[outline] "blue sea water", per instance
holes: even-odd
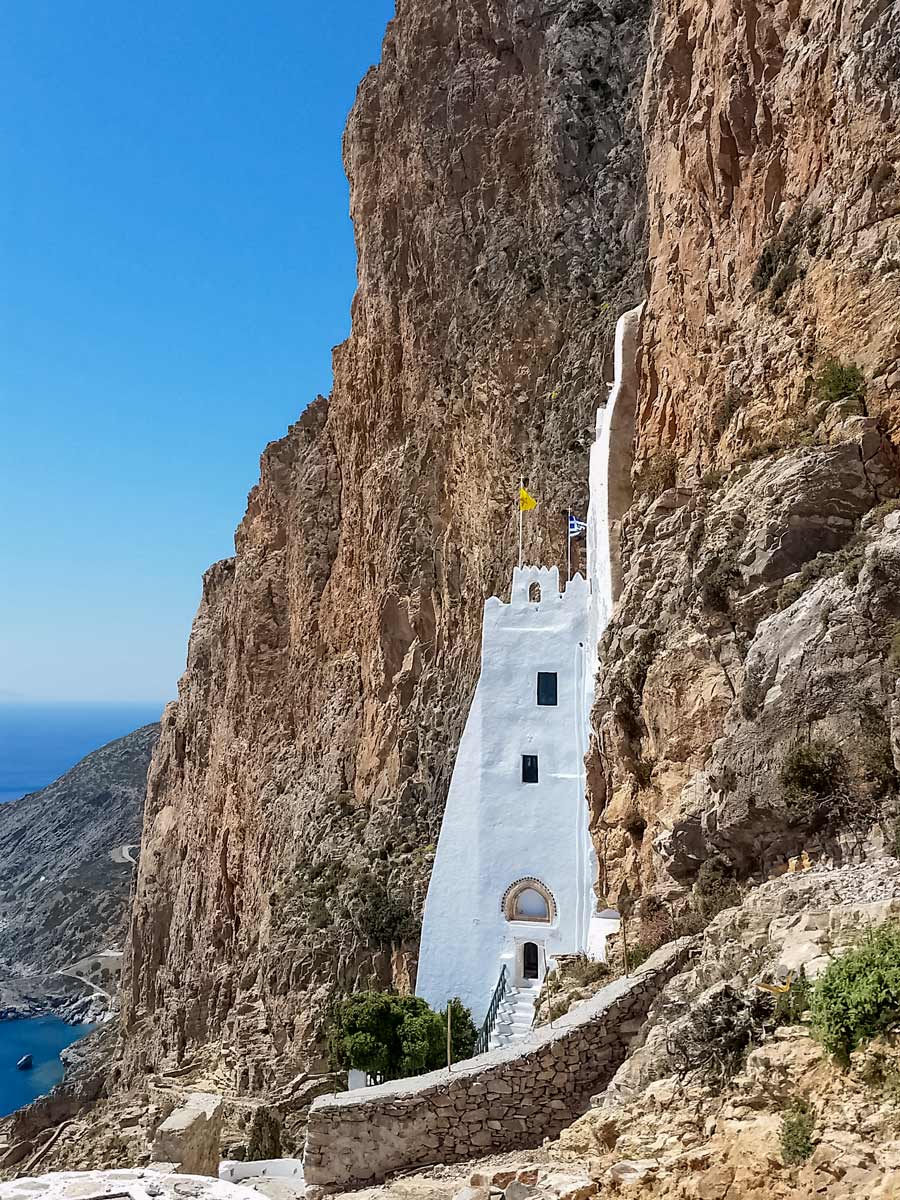
[[[0,1022],[0,1117],[5,1116],[51,1090],[63,1078],[63,1064],[59,1057],[60,1051],[94,1029],[92,1025],[70,1026],[56,1018],[47,1016],[29,1019]],[[15,1065],[27,1052],[33,1055],[32,1070],[20,1071]]]
[[[159,720],[162,709],[161,703],[106,704],[27,704],[1,703],[0,708],[0,804],[44,787],[64,773],[93,750],[142,726]]]

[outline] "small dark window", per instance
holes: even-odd
[[[557,693],[557,672],[538,672],[537,679],[537,705],[542,706],[557,706],[558,702]]]
[[[522,783],[538,783],[538,757],[535,755],[522,755]]]

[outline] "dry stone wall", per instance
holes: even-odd
[[[306,1181],[331,1191],[379,1183],[393,1172],[438,1161],[447,1163],[502,1150],[527,1148],[555,1135],[588,1108],[591,1095],[604,1087],[626,1056],[631,1036],[636,1032],[658,992],[686,961],[692,942],[687,938],[653,954],[635,976],[617,980],[552,1025],[535,1030],[519,1043],[444,1070],[363,1090],[318,1098],[310,1112],[304,1163]]]

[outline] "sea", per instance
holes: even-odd
[[[161,718],[161,703],[109,704],[24,704],[0,703],[0,804],[44,788],[98,747]],[[54,1016],[0,1022],[0,1118],[51,1090],[63,1078],[63,1065],[59,1056],[61,1050],[90,1032],[95,1026],[87,1025],[70,1026]],[[17,1071],[16,1063],[28,1052],[34,1057],[32,1070]]]
[[[142,726],[159,720],[163,705],[158,703],[102,704],[27,704],[0,702],[0,803],[15,799],[44,787],[56,779],[93,750]]]
[[[63,1077],[63,1065],[59,1056],[61,1050],[93,1030],[93,1025],[69,1026],[57,1018],[47,1016],[28,1019],[0,1022],[0,1117],[5,1116],[51,1090]],[[16,1064],[27,1052],[33,1056],[33,1067],[29,1070],[18,1070]]]

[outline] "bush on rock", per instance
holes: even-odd
[[[781,1137],[782,1158],[785,1164],[792,1165],[806,1162],[815,1148],[813,1137],[815,1122],[815,1112],[809,1103],[802,1099],[795,1099],[785,1111],[782,1118]]]
[[[772,1024],[773,1004],[770,996],[757,992],[746,995],[727,984],[692,1009],[686,1020],[676,1029],[666,1045],[674,1072],[682,1078],[694,1073],[712,1088],[719,1091],[738,1072],[749,1050],[763,1041]]]
[[[890,1032],[900,1023],[900,925],[890,924],[867,932],[856,946],[830,964],[813,991],[811,1006],[814,1027],[826,1049],[846,1064],[853,1049],[879,1034]]]

